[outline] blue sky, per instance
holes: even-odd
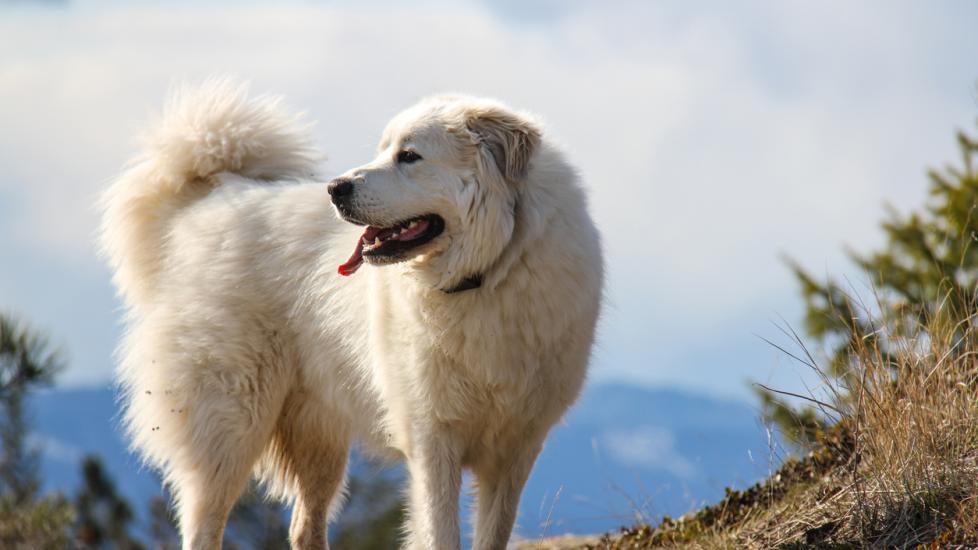
[[[978,5],[970,2],[612,2],[508,1],[500,2],[308,2],[274,3],[0,2],[0,306],[21,312],[67,350],[71,365],[60,382],[65,385],[103,384],[110,379],[118,313],[107,271],[94,253],[95,197],[136,149],[136,136],[173,83],[226,72],[252,80],[254,91],[279,93],[317,122],[315,137],[329,157],[326,174],[339,173],[368,159],[386,119],[422,96],[449,90],[488,95],[539,114],[579,167],[591,192],[592,210],[605,239],[609,272],[608,297],[591,379],[675,386],[750,400],[750,378],[795,391],[814,381],[756,336],[779,338],[772,321],[800,322],[801,307],[796,286],[778,256],[786,252],[817,273],[857,275],[843,257],[843,244],[862,250],[882,242],[877,226],[887,202],[904,211],[926,200],[925,168],[956,159],[953,130],[974,127],[978,73]]]

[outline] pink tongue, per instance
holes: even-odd
[[[349,276],[355,273],[363,263],[363,257],[362,253],[364,240],[371,241],[383,230],[369,225],[364,232],[361,238],[358,239],[354,252],[346,262],[338,267],[338,274],[345,276]]]
[[[362,241],[358,241],[355,250],[349,259],[338,267],[338,272],[340,275],[347,276],[351,275],[357,271],[363,262],[362,249],[363,251],[363,245]]]

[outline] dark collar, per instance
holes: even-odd
[[[482,274],[477,274],[461,280],[455,287],[441,290],[447,294],[452,294],[481,287],[482,283]]]

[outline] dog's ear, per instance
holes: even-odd
[[[532,122],[521,116],[498,106],[481,106],[470,109],[466,114],[466,126],[474,136],[482,153],[489,155],[501,175],[508,181],[515,182],[523,179],[528,169],[530,159],[540,142],[540,132]]]

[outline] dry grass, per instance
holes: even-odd
[[[978,335],[971,315],[951,326],[946,319],[959,316],[938,314],[911,338],[893,344],[889,354],[885,354],[876,346],[862,346],[855,351],[861,366],[847,382],[854,399],[848,417],[854,429],[860,461],[859,467],[852,477],[852,503],[846,524],[850,537],[875,545],[890,547],[930,543],[940,538],[962,544],[978,543],[977,507],[978,486]]]
[[[667,548],[931,548],[978,547],[978,336],[973,315],[955,316],[939,309],[930,321],[899,341],[867,337],[858,340],[851,374],[841,379],[826,379],[837,397],[831,406],[842,416],[836,427],[821,435],[815,449],[801,460],[788,460],[774,476],[744,491],[729,491],[722,502],[676,520],[666,518],[656,527],[640,525],[600,539],[560,548],[616,549]],[[817,368],[807,351],[798,356]],[[947,319],[964,319],[952,324]],[[879,327],[875,336],[887,330]]]

